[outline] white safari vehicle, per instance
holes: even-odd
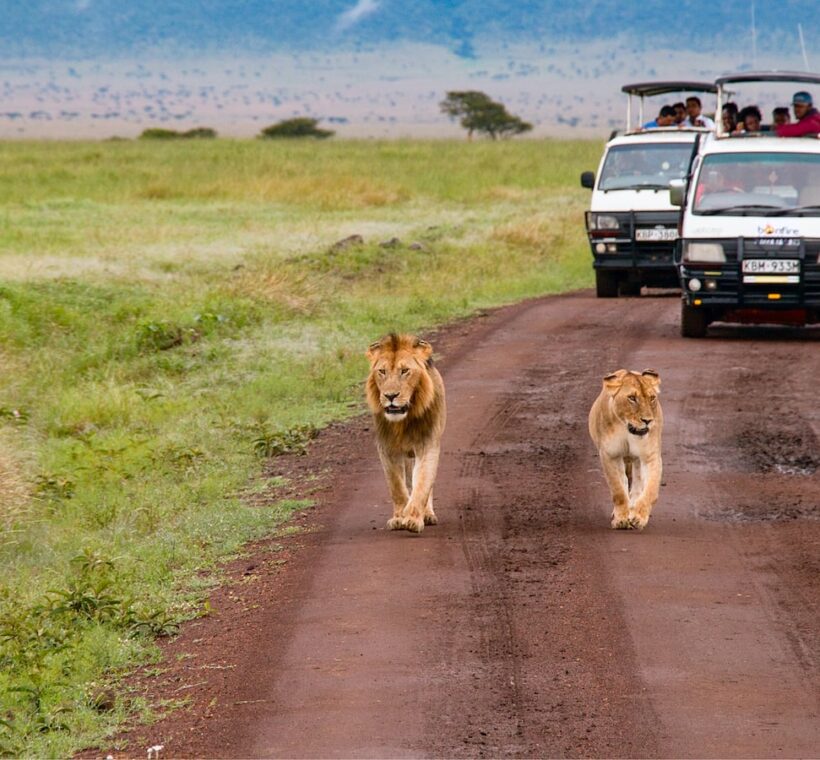
[[[590,209],[586,215],[586,226],[593,259],[598,297],[616,297],[620,295],[639,295],[642,286],[677,287],[678,277],[673,258],[678,232],[679,209],[671,204],[668,191],[670,180],[687,176],[695,154],[697,141],[707,130],[700,128],[663,127],[644,129],[644,97],[675,94],[675,100],[683,100],[681,93],[715,93],[717,88],[711,83],[684,81],[665,81],[624,85],[621,90],[627,94],[627,128],[625,132],[616,132],[606,144],[597,175],[589,171],[581,174],[581,185],[592,190]],[[638,97],[637,122],[633,124],[633,100]]]
[[[670,199],[681,208],[681,234],[675,258],[682,290],[681,334],[685,337],[704,337],[710,322],[805,324],[820,322],[820,139],[813,137],[778,137],[767,131],[744,135],[723,135],[719,126],[717,134],[704,138],[688,179],[670,182]],[[748,82],[783,82],[820,84],[820,74],[780,73],[746,73],[718,78],[718,108],[726,87]]]

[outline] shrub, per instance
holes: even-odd
[[[259,423],[256,436],[253,441],[253,447],[256,454],[261,458],[270,458],[290,453],[302,454],[306,452],[308,442],[318,435],[318,430],[309,425],[298,426],[288,430],[269,430],[264,423]]]
[[[204,127],[198,127],[186,131],[181,134],[181,137],[188,139],[212,139],[217,137],[217,133],[215,129]]]
[[[198,127],[182,132],[171,129],[163,128],[149,128],[144,130],[140,135],[140,139],[209,139],[217,137],[217,133],[214,129],[205,127]]]
[[[140,139],[177,139],[181,136],[180,133],[175,130],[160,128],[149,128],[144,130],[140,135]]]
[[[198,337],[195,330],[163,320],[164,321],[147,321],[140,323],[137,327],[137,348],[142,351],[164,351],[181,345],[187,341],[192,342]]]
[[[300,117],[281,121],[276,124],[264,128],[260,133],[259,138],[296,138],[311,137],[319,139],[327,138],[333,135],[335,131],[320,129],[317,125],[319,120],[312,118],[304,117]]]

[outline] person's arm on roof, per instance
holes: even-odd
[[[776,132],[779,137],[795,137],[820,134],[820,111],[813,109],[797,122],[778,126]]]

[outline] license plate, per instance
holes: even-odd
[[[746,284],[799,284],[800,280],[799,275],[761,275],[758,274],[754,275],[743,275],[743,282]]]
[[[674,241],[678,239],[678,232],[676,228],[644,228],[635,230],[635,235],[636,241],[643,242]]]
[[[800,272],[799,260],[795,259],[744,259],[742,263],[742,272],[752,274],[796,274]]]

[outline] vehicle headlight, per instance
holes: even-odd
[[[710,263],[722,263],[726,261],[726,258],[722,243],[689,242],[685,244],[683,254],[683,260],[687,262]]]
[[[616,230],[620,227],[618,219],[615,216],[606,214],[596,214],[594,213],[590,215],[590,230]]]

